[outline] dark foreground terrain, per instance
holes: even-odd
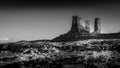
[[[78,41],[70,42],[58,42],[40,41],[21,41],[13,43],[8,43],[0,44],[0,68],[120,68],[120,40],[118,39],[91,39],[89,40]]]

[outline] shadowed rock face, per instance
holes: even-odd
[[[94,32],[92,33],[99,34],[101,33],[101,29],[100,18],[95,18],[94,28]]]
[[[72,19],[72,26],[70,31],[73,32],[77,32],[78,30],[77,26],[77,22],[78,16],[73,16]]]

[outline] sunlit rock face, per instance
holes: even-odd
[[[78,17],[78,32],[84,32],[85,31],[89,33],[90,30],[89,25],[89,21],[82,18],[83,17]]]

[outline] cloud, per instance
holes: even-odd
[[[8,38],[4,37],[5,38],[0,38],[0,40],[10,40]]]

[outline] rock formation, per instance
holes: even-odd
[[[90,34],[90,32],[89,21],[84,19],[81,17],[79,17],[76,15],[77,16],[73,16],[72,19],[72,23],[71,30],[69,31],[65,34],[61,35],[58,37],[52,40],[71,40],[76,39],[80,37],[89,36]]]
[[[75,32],[80,33],[89,33],[90,30],[89,25],[89,21],[88,20],[84,20],[82,17],[78,17],[77,15],[75,16],[73,16],[72,22],[72,26],[70,32],[74,32],[77,33]]]
[[[73,16],[72,19],[72,26],[70,31],[73,32],[77,32],[78,30],[77,26],[77,22],[78,16]]]
[[[100,18],[95,18],[94,28],[94,32],[92,33],[96,34],[100,34],[101,33],[101,29]]]
[[[89,20],[86,20],[81,17],[79,17],[76,15],[77,16],[73,16],[72,19],[72,25],[70,31],[66,32],[68,33],[63,34],[58,37],[55,38],[51,41],[73,41],[77,40],[92,39],[117,39],[115,38],[119,39],[118,38],[120,39],[120,33],[110,33],[108,34],[104,33],[106,34],[101,34],[101,29],[100,18],[95,18],[94,27],[94,31],[91,33],[90,33]]]

